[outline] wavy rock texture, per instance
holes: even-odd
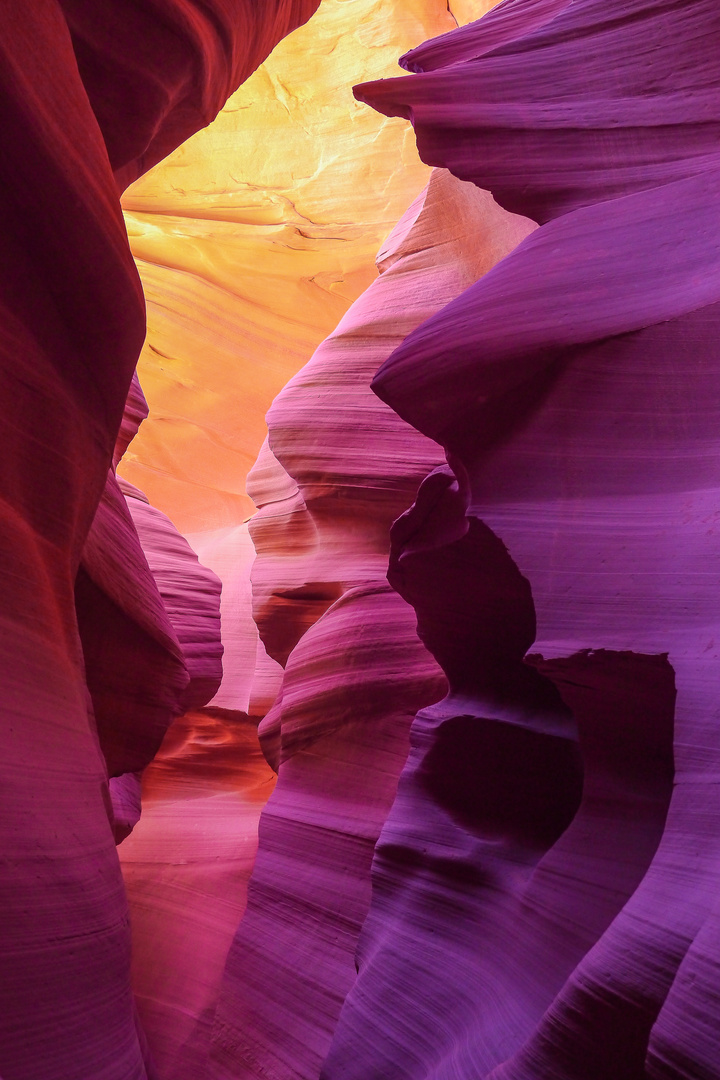
[[[251,880],[247,911],[231,948],[214,1026],[211,1077],[318,1076],[344,996],[354,979],[353,952],[369,902],[369,871],[374,843],[389,806],[407,750],[407,734],[414,707],[442,693],[441,675],[414,635],[414,613],[384,584],[370,584],[348,591],[305,635],[288,660],[282,691],[279,785],[261,817],[258,855]]]
[[[106,485],[124,405],[144,335],[144,304],[119,208],[113,167],[124,177],[156,152],[164,152],[217,111],[247,66],[255,67],[280,34],[310,14],[314,5],[264,4],[261,22],[249,5],[159,3],[134,6],[41,0],[21,11],[9,4],[0,9],[1,120],[7,149],[0,164],[2,274],[0,364],[3,446],[0,474],[0,569],[3,597],[0,644],[4,710],[0,819],[2,936],[0,951],[0,1072],[5,1080],[140,1080],[153,1075],[129,990],[130,945],[127,908],[109,817],[108,775],[91,713],[75,605],[75,585],[86,595],[94,579],[86,541],[105,489],[99,523],[125,530],[128,515],[113,484]],[[98,551],[95,569],[113,579],[112,553]],[[233,21],[245,13],[245,27],[268,25],[251,39]],[[138,70],[138,41],[143,47],[138,96],[127,92]],[[187,107],[189,96],[202,102],[201,112]],[[87,575],[77,574],[84,547]],[[125,746],[115,746],[123,768]]]
[[[223,663],[230,652],[229,678],[220,683],[218,619],[219,579],[199,559],[164,514],[149,505],[141,492],[121,480],[137,530],[181,644],[192,680],[182,699],[183,714],[170,728],[160,750],[142,776],[142,819],[119,851],[129,902],[134,941],[132,983],[140,1017],[160,1077],[164,1080],[206,1077],[212,1024],[228,949],[245,907],[247,883],[254,862],[259,814],[274,786],[275,776],[262,755],[257,737],[258,716],[249,719],[250,685],[256,666],[257,631],[248,635],[246,623],[252,624],[248,553],[254,553],[245,527],[200,535],[202,556],[223,573]],[[115,803],[132,806],[133,789],[114,792]],[[213,709],[198,711],[215,693]],[[270,691],[273,699],[280,682],[276,679]]]
[[[454,4],[438,0],[324,0],[314,18],[287,39],[230,100],[215,121],[128,190],[123,199],[130,238],[148,304],[148,336],[138,369],[152,412],[120,470],[186,534],[237,527],[255,511],[244,484],[265,436],[264,416],[274,398],[376,276],[374,261],[379,245],[429,178],[427,169],[418,159],[410,125],[381,117],[352,99],[352,83],[396,73],[399,54],[490,6],[484,2]]]
[[[188,713],[173,724],[158,754],[143,776],[143,818],[119,850],[130,903],[133,929],[133,987],[159,1076],[166,1080],[205,1078],[211,1027],[228,950],[245,907],[247,885],[256,851],[259,814],[274,786],[275,776],[259,751],[256,722],[237,712],[206,711]]]
[[[377,256],[381,277],[359,299],[301,372],[287,384],[268,412],[269,437],[250,476],[249,491],[260,509],[248,525],[259,557],[252,568],[254,618],[268,651],[282,664],[304,632],[345,589],[365,581],[383,581],[386,574],[390,523],[412,500],[420,482],[442,458],[438,447],[403,423],[369,391],[371,376],[403,337],[468,284],[475,281],[534,228],[528,220],[504,214],[488,194],[456,181],[448,172],[435,171],[428,186],[407,211]]]
[[[259,851],[250,887],[248,909],[231,949],[213,1036],[212,1077],[318,1077],[345,996],[355,978],[354,949],[369,902],[369,872],[374,844],[389,808],[406,755],[409,723],[415,709],[440,697],[444,684],[440,671],[416,637],[414,612],[386,583],[389,524],[411,500],[419,482],[441,458],[440,448],[405,424],[369,391],[371,375],[405,334],[488,269],[535,226],[501,211],[487,194],[437,171],[386,243],[378,259],[381,274],[276,400],[268,415],[269,438],[250,477],[249,491],[261,508],[249,526],[258,555],[252,573],[255,618],[268,653],[286,667],[279,697],[259,729],[265,754],[279,771],[279,783],[261,818]]]
[[[211,703],[216,708],[246,713],[260,719],[270,709],[280,687],[282,672],[281,666],[267,656],[252,616],[252,590],[250,575],[255,553],[247,523],[225,529],[189,534],[188,539],[203,564],[212,569],[222,582],[221,611],[223,647],[223,680]]]
[[[451,689],[444,701],[420,712],[412,727],[411,753],[375,855],[373,904],[358,950],[360,977],[345,1006],[323,1076],[395,1075],[399,1077],[484,1075],[534,1029],[549,1001],[640,883],[660,840],[672,788],[673,673],[666,659],[598,651],[552,662],[534,656],[532,667],[522,661],[536,634],[530,587],[498,538],[477,516],[467,513],[467,500],[450,470],[440,470],[423,483],[415,506],[395,524],[389,577],[392,584],[416,607],[420,635],[446,671]],[[376,1022],[382,1000],[384,1025]]]
[[[504,3],[478,24],[420,48],[404,59],[411,78],[361,87],[360,96],[385,111],[412,117],[423,157],[493,190],[501,204],[547,222],[490,273],[407,338],[380,371],[373,386],[406,420],[444,445],[452,469],[427,480],[410,515],[396,525],[391,579],[417,607],[420,634],[447,672],[452,692],[441,706],[420,713],[413,727],[411,756],[377,850],[375,898],[360,946],[360,977],[348,997],[324,1076],[491,1077],[495,1080],[584,1080],[717,1077],[720,1052],[717,1020],[718,769],[720,765],[717,657],[718,374],[715,343],[720,315],[720,279],[716,255],[718,174],[716,49],[720,14],[707,0],[679,4],[641,0]],[[576,815],[577,776],[568,706],[577,723],[586,783]],[[494,558],[499,575],[483,581]]]
[[[282,669],[266,651],[252,620],[249,558],[253,552],[243,518],[253,506],[244,496],[244,475],[262,439],[262,415],[273,396],[374,275],[373,258],[378,242],[428,175],[417,159],[407,125],[384,121],[357,106],[349,93],[352,80],[387,71],[403,48],[454,24],[444,3],[342,4],[328,1],[307,31],[287,43],[231,102],[214,124],[126,194],[127,220],[149,303],[149,337],[141,367],[155,413],[119,467],[187,530],[194,550],[223,580],[224,679],[212,706],[261,717],[269,710],[280,688]],[[203,939],[203,963],[191,964],[181,941],[191,939],[192,913],[222,891],[216,873],[211,896],[194,881],[192,901],[185,896],[183,933],[176,930],[176,867],[161,845],[146,840],[160,825],[177,835],[186,814],[188,788],[204,785],[203,827],[183,856],[206,867],[216,855],[206,836],[228,837],[233,812],[239,836],[249,838],[261,804],[254,798],[244,810],[241,784],[233,804],[208,780],[206,755],[188,756],[183,742],[173,788],[168,780],[156,801],[153,769],[144,777],[145,818],[121,853],[137,934],[148,945],[147,962],[136,961],[134,979],[143,1018],[163,1074],[179,1069],[189,1053],[200,1076],[222,953],[238,921],[249,863],[227,858],[225,895],[238,895],[240,907],[227,906],[217,916],[215,937]],[[365,368],[365,382],[403,334],[428,313],[424,307]],[[406,505],[434,458],[424,462],[383,527]],[[341,594],[340,584],[321,585],[320,611]],[[167,957],[161,988],[155,980],[153,956]],[[284,659],[298,638],[288,618]],[[286,575],[289,559],[279,576],[283,589],[293,588]],[[452,291],[457,292],[476,275],[468,274]],[[231,731],[243,717],[225,717]],[[374,578],[385,578],[381,558]],[[313,597],[301,570],[302,590]],[[366,390],[366,407],[378,404]],[[180,1016],[179,1002],[192,1001]]]
[[[156,753],[170,723],[189,708],[205,705],[218,689],[222,676],[219,606],[220,580],[203,566],[166,517],[148,505],[143,494],[115,476],[110,469],[99,506],[86,541],[75,585],[75,602],[87,683],[101,746],[109,773],[116,842],[125,839],[140,816],[140,774]],[[113,462],[119,461],[149,411],[137,378],[134,374],[115,447]]]
[[[161,749],[142,776],[142,819],[120,850],[133,928],[132,982],[141,1021],[160,1077],[205,1077],[212,1021],[228,949],[245,906],[246,887],[256,849],[259,812],[273,788],[275,777],[260,753],[255,722],[239,711],[197,712],[217,691],[221,678],[219,620],[220,582],[213,572],[203,566],[166,516],[148,504],[140,492],[124,482],[128,506],[183,651],[191,679],[181,699],[181,717],[170,727]],[[118,795],[127,801],[125,789]]]
[[[35,5],[20,18],[7,6],[0,14],[3,79],[2,124],[12,152],[2,163],[3,267],[2,318],[2,377],[3,440],[0,533],[3,602],[1,657],[4,692],[3,776],[0,839],[4,857],[0,888],[4,927],[0,958],[0,1071],[7,1080],[101,1075],[120,1078],[145,1076],[129,990],[129,940],[125,900],[106,809],[107,773],[90,726],[73,591],[81,551],[103,489],[126,394],[143,335],[142,298],[122,226],[103,142],[78,75],[66,25],[57,4]]]
[[[119,778],[129,773],[138,776],[156,753],[171,721],[182,712],[189,687],[189,675],[183,652],[140,543],[133,521],[112,469],[85,544],[75,586],[75,601],[87,683],[101,749],[111,778]],[[115,824],[116,840],[122,840],[135,822],[120,813]],[[135,787],[128,775],[120,790],[128,791]],[[219,624],[214,630],[219,643]]]
[[[220,686],[223,672],[222,664],[223,648],[220,638],[220,580],[211,570],[201,564],[187,541],[177,531],[167,517],[148,503],[141,493],[124,483],[127,504],[149,566],[178,639],[187,668],[190,680],[182,699],[180,711],[184,712],[204,706],[213,698]]]
[[[260,10],[252,0],[210,0],[201,5],[173,0],[147,0],[131,9],[112,3],[99,7],[84,0],[59,0],[66,20],[83,85],[103,135],[107,151],[121,189],[150,169],[198,131],[206,127],[241,83],[264,61],[279,41],[309,18],[317,8],[319,0],[273,0]]]

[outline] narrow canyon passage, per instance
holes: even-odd
[[[0,663],[3,711],[0,774],[0,1080],[720,1080],[719,878],[720,250],[720,14],[714,0],[44,0],[0,8],[1,278]]]

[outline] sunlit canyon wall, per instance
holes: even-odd
[[[362,620],[401,630],[407,640],[375,680],[374,698],[385,695],[396,667],[412,664],[375,740],[365,746],[369,780],[356,796],[355,819],[364,798],[380,800],[364,844],[353,923],[355,937],[368,901],[370,853],[407,750],[407,731],[414,709],[441,693],[442,677],[415,637],[412,611],[386,583],[389,523],[411,502],[418,484],[442,456],[429,439],[405,449],[397,432],[376,448],[376,492],[366,462],[366,425],[399,422],[368,390],[373,373],[412,327],[481,274],[511,243],[492,222],[480,244],[463,238],[471,218],[483,219],[482,196],[445,176],[432,200],[434,219],[414,243],[439,247],[442,258],[423,295],[415,296],[417,276],[430,262],[417,255],[408,285],[365,300],[352,330],[320,349],[318,379],[338,382],[332,397],[325,391],[324,433],[325,514],[287,455],[294,449],[307,456],[306,413],[297,413],[281,454],[279,427],[273,424],[273,447],[290,472],[264,447],[246,488],[245,477],[264,444],[266,411],[287,380],[304,364],[375,277],[377,250],[431,176],[418,158],[409,124],[387,119],[355,101],[351,85],[365,78],[396,73],[401,52],[488,6],[405,3],[325,2],[308,24],[289,37],[231,99],[216,121],[129,189],[123,199],[128,230],[148,303],[148,336],[138,369],[152,410],[124,455],[119,471],[185,531],[203,562],[222,578],[224,680],[208,714],[176,724],[159,757],[145,775],[143,820],[120,851],[134,920],[134,993],[160,1069],[172,1076],[203,1072],[224,962],[242,914],[262,806],[275,780],[250,735],[280,691],[283,664],[305,630],[342,593],[361,585],[371,590],[359,609]],[[334,999],[329,1021],[308,1014],[308,1075],[317,1074],[353,968],[353,935],[326,965],[336,985],[316,988]],[[299,689],[306,716],[318,711],[312,697],[337,682],[335,712],[356,692],[339,643],[331,660],[340,670],[314,689]],[[295,500],[299,481],[312,512],[288,515],[288,489]],[[372,795],[382,753],[390,762],[385,790]],[[379,658],[386,644],[378,639],[350,667]],[[371,339],[356,360],[350,352],[366,321]],[[266,1018],[285,989],[279,981],[267,989]],[[351,474],[340,431],[348,425],[354,446]],[[234,1035],[228,1069],[248,1052]],[[287,939],[268,929],[279,955],[287,951]],[[299,1067],[304,1034],[287,1051]],[[254,543],[265,555],[253,568],[254,604],[250,579]],[[344,620],[349,633],[360,634],[350,610]],[[250,527],[244,521],[258,504],[264,507]],[[440,209],[446,198],[458,203],[457,212]],[[247,772],[237,766],[238,739]],[[304,406],[315,412],[312,388]],[[392,319],[379,309],[392,302]]]
[[[326,0],[321,5],[152,2],[127,8],[46,2],[24,22],[5,14],[6,122],[19,162],[5,171],[7,384],[3,478],[5,743],[2,833],[6,937],[1,956],[0,1075],[6,1080],[206,1080],[717,1080],[720,1074],[718,1003],[717,424],[717,181],[719,13],[708,0],[507,0],[476,23],[492,4]],[[147,302],[149,330],[138,369],[151,411],[132,372],[142,341],[142,305],[115,193],[144,172],[123,196],[127,225]],[[132,926],[132,968],[126,903],[112,841],[119,849]],[[164,156],[209,120],[246,76],[215,122]]]
[[[131,941],[127,902],[115,846],[137,817],[138,775],[153,757],[172,718],[207,699],[219,682],[219,580],[203,569],[167,520],[140,510],[149,553],[144,552],[113,468],[144,410],[136,385],[123,415],[145,330],[143,296],[121,214],[117,191],[213,119],[234,89],[256,68],[280,39],[314,13],[313,1],[271,0],[260,9],[250,3],[84,3],[80,0],[43,0],[29,5],[5,4],[0,10],[0,110],[5,147],[0,166],[2,273],[1,390],[3,449],[0,471],[0,573],[2,580],[0,663],[3,685],[0,900],[4,923],[0,951],[0,1074],[4,1080],[145,1080],[156,1075],[130,986]]]

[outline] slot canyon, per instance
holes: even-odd
[[[8,0],[0,5],[1,259],[0,654],[0,1080],[720,1080],[720,7],[712,0]]]

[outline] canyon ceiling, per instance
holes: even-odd
[[[0,468],[2,755],[0,766],[0,1080],[720,1080],[720,11],[712,0],[238,0],[12,0],[0,6],[2,454]]]

